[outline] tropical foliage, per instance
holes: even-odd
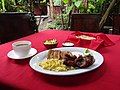
[[[28,11],[28,6],[29,8],[28,1],[26,0],[0,0],[0,11],[3,12],[24,12]]]
[[[112,1],[110,0],[61,0],[65,3],[63,4],[67,4],[67,9],[68,13],[71,11],[73,11],[77,9],[78,11],[78,13],[101,13],[102,12],[102,8],[103,4]]]
[[[48,26],[47,24],[48,28],[61,29],[69,29],[69,27],[70,17],[71,13],[77,13],[75,12],[80,13],[101,13],[105,10],[103,10],[103,5],[106,3],[108,3],[112,0],[53,0],[54,4],[54,5],[58,6],[58,4],[61,8],[61,12],[63,12],[58,16],[57,14],[54,21],[53,19],[53,22],[48,24]]]

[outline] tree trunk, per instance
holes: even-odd
[[[83,0],[84,11],[86,14],[88,7],[88,0]]]
[[[54,7],[53,2],[53,0],[49,0],[50,4],[50,15],[52,19],[54,19],[53,10],[53,5]]]
[[[113,0],[110,4],[108,8],[102,18],[99,24],[99,28],[101,29],[102,28],[104,23],[105,23],[107,18],[109,14],[111,9],[114,7],[116,0]]]

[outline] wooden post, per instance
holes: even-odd
[[[61,11],[60,16],[61,14],[61,19],[62,29],[64,29],[64,22],[63,11],[64,5],[62,1],[61,0],[60,13]]]
[[[88,0],[83,0],[84,11],[86,14],[88,7]]]
[[[49,0],[50,4],[50,13],[51,19],[54,19],[53,8],[54,4],[53,6],[53,0]]]

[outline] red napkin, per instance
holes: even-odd
[[[88,48],[91,49],[96,50],[96,49],[109,46],[114,45],[114,44],[105,34],[101,33],[95,34],[91,33],[79,32],[75,32],[73,33],[69,36],[68,37],[66,41],[69,41],[75,44],[75,46],[80,47]],[[79,35],[84,35],[96,38],[92,40],[80,39],[82,38],[76,38],[76,36],[81,36]]]

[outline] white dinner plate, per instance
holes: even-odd
[[[38,72],[50,75],[58,75],[58,76],[73,75],[80,74],[91,71],[97,68],[102,64],[104,60],[102,55],[99,53],[93,50],[89,49],[91,53],[95,59],[95,62],[90,66],[86,68],[71,70],[70,70],[62,72],[58,72],[46,70],[44,69],[40,66],[39,65],[38,63],[41,62],[41,61],[46,59],[48,52],[48,50],[44,51],[39,53],[33,57],[31,59],[29,63],[30,67],[36,71],[38,71]],[[59,48],[55,48],[56,50],[67,51],[74,52],[72,53],[79,55],[77,54],[82,54],[85,49],[86,48],[74,47],[63,47]]]
[[[37,53],[37,50],[35,48],[31,48],[28,54],[29,55],[27,55],[23,57],[21,57],[17,55],[16,54],[14,51],[15,50],[11,50],[10,52],[8,52],[7,56],[12,59],[25,59],[31,57]]]

